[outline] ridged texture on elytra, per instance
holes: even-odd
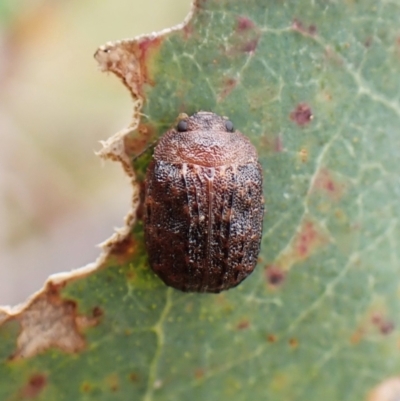
[[[236,286],[252,272],[256,264],[260,245],[263,215],[262,174],[261,167],[254,157],[257,153],[249,141],[239,133],[229,133],[225,130],[222,134],[214,131],[215,136],[222,135],[235,139],[237,146],[250,149],[247,164],[246,157],[238,158],[239,163],[220,166],[215,166],[215,154],[208,166],[185,162],[172,163],[161,159],[164,152],[171,156],[170,145],[160,149],[161,142],[155,152],[155,158],[149,166],[146,179],[145,224],[146,243],[151,267],[167,285],[184,291],[217,292]],[[197,129],[193,132],[187,132],[186,135],[196,135],[196,141],[201,143],[202,131]],[[172,130],[164,136],[183,135]],[[223,122],[222,118],[210,113],[203,113],[219,119]],[[203,135],[208,138],[211,131],[207,130]],[[193,161],[193,155],[188,155],[188,160]]]

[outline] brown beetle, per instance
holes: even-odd
[[[255,269],[260,246],[264,208],[262,185],[262,171],[255,148],[246,137],[234,129],[233,124],[228,119],[209,112],[198,112],[190,117],[182,114],[175,130],[171,129],[163,135],[155,149],[153,159],[147,170],[145,190],[145,238],[150,264],[155,273],[168,285],[183,291],[206,292],[216,293],[236,286]]]

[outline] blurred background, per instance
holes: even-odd
[[[97,245],[112,235],[115,227],[123,226],[123,218],[129,209],[131,193],[129,182],[118,163],[103,162],[93,153],[100,148],[99,141],[107,138],[130,123],[131,109],[130,95],[117,78],[100,72],[93,57],[95,50],[104,43],[166,28],[181,22],[189,11],[191,2],[186,0],[0,0],[0,305],[20,303],[41,287],[49,274],[70,270],[94,261],[100,253]]]

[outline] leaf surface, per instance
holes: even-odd
[[[99,263],[68,276],[55,278],[22,309],[0,312],[0,400],[8,400],[185,400],[356,400],[389,401],[388,393],[400,396],[399,316],[400,204],[400,31],[398,25],[400,3],[393,1],[336,2],[240,0],[197,0],[192,17],[179,29],[103,47],[96,56],[103,68],[115,72],[131,90],[135,104],[133,125],[106,143],[102,154],[121,161],[134,181],[134,202],[126,229],[108,242]],[[237,288],[220,294],[185,294],[167,287],[149,270],[143,239],[143,229],[138,210],[140,184],[151,155],[145,148],[172,125],[180,112],[189,114],[203,109],[229,116],[237,128],[249,137],[258,150],[264,174],[265,217],[261,253],[256,271]],[[131,164],[133,157],[144,150],[144,154]]]

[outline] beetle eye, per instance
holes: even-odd
[[[225,123],[226,130],[229,132],[233,132],[234,131],[234,127],[232,122],[229,120],[228,119]]]
[[[180,132],[186,132],[188,128],[188,124],[186,120],[180,120],[178,124],[177,125],[177,130]]]

